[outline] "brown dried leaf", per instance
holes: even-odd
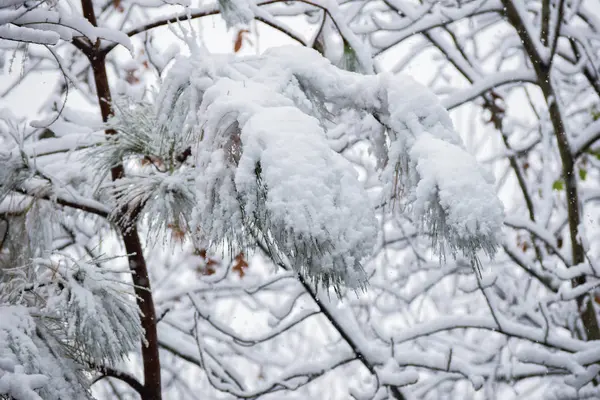
[[[207,250],[205,249],[197,249],[197,247],[194,251],[194,254],[200,257],[205,259],[207,255]]]
[[[129,70],[131,71],[127,71],[127,75],[125,79],[129,84],[136,84],[140,82],[140,80],[135,74],[136,70]]]
[[[144,166],[152,164],[157,170],[161,172],[165,172],[166,170],[166,166],[162,159],[156,156],[152,155],[145,155],[143,159],[141,164]]]
[[[120,12],[124,12],[124,9],[121,4],[121,0],[113,0],[112,2],[114,7]]]
[[[186,232],[184,228],[176,224],[168,224],[167,226],[171,231],[172,238],[177,241],[182,242],[183,242],[185,238]]]
[[[249,265],[248,264],[245,259],[243,253],[239,253],[235,258],[234,263],[234,265],[231,270],[237,272],[241,279],[245,276],[245,269],[247,269]]]
[[[207,257],[207,249],[196,249],[194,250],[194,254],[200,257],[204,260],[204,263],[196,268],[197,272],[202,275],[208,276],[212,275],[216,273],[216,268],[219,264],[219,262],[213,258]]]
[[[249,30],[245,29],[240,29],[237,33],[235,37],[234,44],[234,52],[237,53],[241,49],[243,42],[245,33],[246,34],[250,34]]]

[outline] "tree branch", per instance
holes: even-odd
[[[551,14],[550,11],[550,0],[542,0],[542,10],[540,15],[541,19],[540,41],[544,46],[548,47],[549,43],[549,35]]]
[[[85,204],[78,202],[74,199],[70,199],[60,196],[52,195],[48,194],[40,196],[30,192],[24,188],[19,188],[15,191],[21,194],[32,197],[37,199],[41,199],[57,203],[57,204],[86,212],[97,215],[104,218],[108,218],[110,211],[109,209],[103,207],[95,206],[91,204]]]
[[[200,18],[213,15],[217,15],[221,12],[216,4],[191,12],[185,11],[175,16],[157,20],[153,22],[140,26],[129,31],[126,34],[131,37],[155,28],[171,24]],[[306,46],[307,44],[302,38],[273,21],[262,16],[255,16],[256,19],[284,33],[294,40]],[[101,55],[105,56],[117,46],[116,42],[111,44],[103,48],[100,52]],[[272,4],[286,1],[284,0],[268,0],[257,2],[257,6]]]
[[[579,157],[591,146],[600,139],[600,120],[598,120],[589,125],[584,131],[580,133],[576,139],[572,141],[571,148],[575,158]]]
[[[550,67],[552,65],[555,53],[556,53],[557,46],[560,35],[561,26],[563,22],[564,14],[564,6],[565,0],[559,0],[559,2],[556,19],[554,32],[552,38],[552,42],[550,48],[550,53],[548,62]]]
[[[359,344],[355,342],[351,335],[346,331],[328,309],[322,304],[317,295],[301,274],[297,274],[298,279],[306,291],[311,297],[318,308],[320,313],[329,321],[332,326],[340,335],[343,340],[348,344],[358,360],[363,364],[372,375],[377,376],[374,365],[370,362],[367,356],[361,351]],[[261,242],[257,240],[258,247],[277,265],[286,271],[290,271],[292,269],[281,262],[276,262],[268,248]],[[406,399],[397,387],[394,393],[397,399],[398,400],[404,400]]]
[[[126,383],[143,397],[144,391],[144,387],[134,376],[129,374],[125,372],[116,370],[110,367],[103,366],[97,369],[101,374],[92,381],[92,385],[93,384],[105,378],[114,378],[122,381]]]
[[[568,221],[572,252],[572,261],[574,265],[585,262],[585,253],[582,245],[578,238],[578,232],[580,221],[580,205],[577,186],[577,182],[574,170],[575,166],[575,160],[573,156],[559,106],[558,99],[551,81],[551,70],[550,65],[545,64],[526,28],[526,24],[522,19],[512,0],[501,0],[506,9],[506,15],[509,21],[515,28],[523,44],[525,51],[533,66],[538,78],[538,85],[542,91],[547,104],[551,122],[557,139],[557,143],[562,165],[562,173],[566,188]],[[585,293],[576,299],[581,313],[581,317],[590,340],[600,340],[600,331],[596,314],[592,300]],[[575,287],[586,283],[586,277],[579,277],[572,280],[572,286]]]

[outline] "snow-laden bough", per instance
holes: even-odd
[[[408,77],[388,74],[364,75],[341,70],[311,49],[290,46],[272,49],[257,57],[240,58],[212,54],[196,48],[191,56],[178,59],[165,79],[155,107],[157,132],[173,125],[196,143],[192,146],[195,163],[195,204],[191,229],[204,243],[236,252],[260,246],[277,262],[289,265],[313,283],[327,286],[359,288],[365,286],[366,278],[362,265],[372,249],[379,229],[374,204],[351,162],[330,147],[326,133],[340,126],[356,126],[367,117],[381,125],[386,136],[384,141],[374,128],[368,138],[380,164],[381,196],[378,204],[399,205],[431,236],[442,259],[448,249],[452,256],[465,256],[477,266],[479,250],[493,256],[503,219],[503,209],[489,178],[463,146],[447,112],[431,92]]]

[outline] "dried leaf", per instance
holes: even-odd
[[[195,249],[194,254],[198,256],[204,260],[204,262],[196,268],[196,271],[202,275],[208,276],[212,275],[216,273],[216,268],[220,263],[216,260],[207,256],[207,249]]]
[[[184,241],[186,233],[185,229],[180,226],[177,224],[168,224],[167,226],[171,231],[172,238],[177,241],[182,242]]]
[[[157,170],[161,172],[165,172],[167,168],[165,164],[162,159],[156,156],[152,155],[145,155],[141,162],[142,167],[143,166],[150,165],[150,164],[154,166]]]
[[[215,260],[211,258],[210,258],[206,261],[206,265],[207,267],[211,267],[217,265],[218,265],[218,261]]]
[[[242,29],[237,32],[234,43],[234,52],[238,53],[242,46],[245,35],[250,33],[250,31],[246,29]]]
[[[121,4],[121,0],[113,0],[112,2],[114,7],[120,12],[124,12],[124,9]]]
[[[125,79],[129,84],[136,84],[140,82],[140,80],[135,74],[136,70],[129,70],[128,72],[127,70],[127,75]]]
[[[194,251],[194,254],[200,257],[205,259],[207,255],[207,250],[205,249],[197,249],[197,247]]]
[[[239,253],[235,258],[234,262],[234,266],[232,268],[233,271],[237,272],[241,279],[245,276],[245,269],[247,269],[249,265],[248,264],[244,258],[244,257],[243,253]]]

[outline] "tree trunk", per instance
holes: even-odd
[[[162,399],[161,390],[161,376],[158,338],[156,325],[157,321],[146,261],[143,254],[143,250],[135,222],[135,212],[130,219],[115,218],[120,222],[119,227],[128,256],[137,304],[141,313],[141,324],[145,334],[141,349],[144,371],[144,381],[143,385],[144,391],[141,395],[143,400],[158,400]],[[111,103],[112,99],[109,86],[105,62],[105,55],[99,51],[99,42],[90,46],[82,45],[78,46],[87,56],[92,66],[98,101],[103,121],[106,122],[113,113]],[[84,15],[92,25],[97,26],[92,0],[81,0]],[[124,171],[122,165],[118,165],[111,170],[112,179],[116,180],[122,178]],[[117,133],[109,128],[105,134],[110,135]]]

